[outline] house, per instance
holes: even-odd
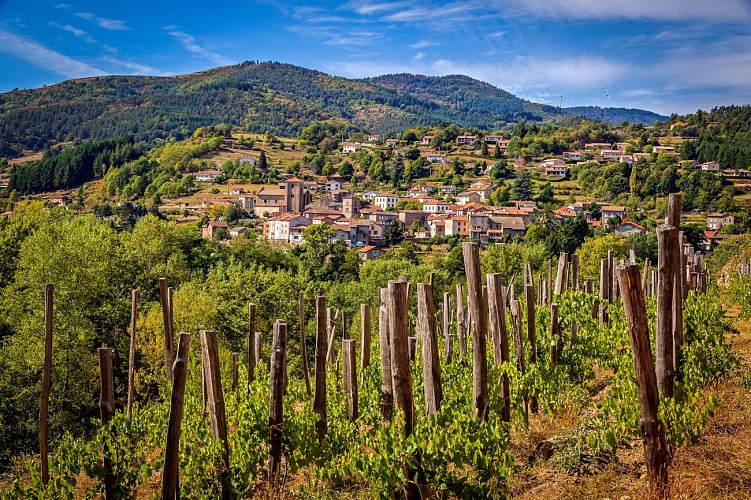
[[[398,212],[398,220],[402,223],[403,227],[409,230],[416,221],[423,227],[427,216],[426,212],[419,210],[402,210]]]
[[[229,230],[229,237],[232,239],[237,237],[240,235],[248,233],[248,227],[239,226],[238,227],[234,227],[230,229]]]
[[[57,206],[65,208],[69,205],[72,201],[70,197],[66,195],[51,197],[47,198],[47,201],[50,206]]]
[[[719,162],[713,161],[709,161],[711,162],[706,162],[701,164],[700,167],[702,171],[717,171],[721,170],[721,168]]]
[[[398,139],[394,138],[390,138],[385,141],[388,146],[393,147],[397,145],[401,141]]]
[[[381,141],[381,136],[377,134],[371,134],[370,136],[369,134],[368,142],[371,142],[376,143]]]
[[[440,201],[434,199],[430,199],[425,201],[423,205],[423,211],[430,213],[447,213],[450,209],[450,204]]]
[[[439,218],[432,218],[428,220],[428,225],[430,229],[430,234],[433,238],[445,236],[445,219]]]
[[[359,256],[362,261],[368,261],[376,259],[382,256],[384,252],[383,250],[377,247],[372,245],[361,247],[358,251]]]
[[[620,151],[621,153],[625,153],[627,148],[631,145],[630,143],[626,142],[616,142],[613,149]]]
[[[565,161],[559,158],[551,158],[545,160],[541,162],[541,166],[546,168],[559,167],[565,167]]]
[[[621,155],[619,161],[620,163],[624,163],[630,165],[636,164],[637,160],[632,156],[634,155]]]
[[[536,210],[537,206],[536,202],[532,200],[508,200],[512,205],[518,209],[529,209]]]
[[[424,135],[422,138],[421,143],[424,145],[431,145],[433,139],[436,136],[428,134],[430,135]]]
[[[233,188],[231,192],[232,195],[236,195],[245,194],[245,192],[243,188]]]
[[[464,205],[471,202],[479,202],[483,200],[482,196],[478,192],[474,191],[467,190],[459,193],[456,195],[457,199],[457,203],[460,205]]]
[[[390,193],[378,193],[374,198],[373,204],[378,207],[382,210],[386,210],[389,208],[394,208],[397,202],[401,199],[400,197]]]
[[[735,223],[735,219],[733,215],[729,213],[712,213],[707,216],[707,228],[710,230],[718,230],[725,226]]]
[[[621,236],[629,236],[635,234],[640,234],[646,232],[646,228],[643,226],[629,219],[624,219],[622,223],[615,228],[615,233]]]
[[[447,158],[445,155],[433,154],[429,154],[424,157],[431,163],[434,164],[447,164],[448,162]]]
[[[469,216],[455,215],[445,220],[444,227],[446,236],[458,235],[462,237],[466,237],[469,236]]]
[[[217,239],[222,238],[227,236],[228,231],[229,227],[227,221],[219,221],[211,220],[204,226],[202,226],[202,237],[208,239]]]
[[[601,209],[602,217],[601,219],[605,225],[612,219],[618,219],[619,221],[623,220],[625,213],[625,208],[621,206],[602,206]]]
[[[487,182],[478,181],[471,184],[467,191],[475,192],[480,195],[481,201],[487,201],[493,192],[493,188],[491,183]]]
[[[678,154],[672,146],[654,146],[653,149],[653,153],[665,152],[672,155],[676,155]]]
[[[371,202],[373,201],[375,197],[378,193],[375,191],[368,191],[361,193],[361,197],[364,201]]]
[[[363,146],[359,143],[345,142],[342,149],[343,153],[354,153],[361,150]]]
[[[284,213],[271,217],[264,222],[264,236],[269,240],[289,243],[293,232],[293,228],[298,228],[295,232],[296,236],[301,239],[301,233],[300,226],[306,227],[312,224],[312,221],[307,217],[303,215],[292,213]]]
[[[246,210],[254,210],[254,197],[252,196],[242,196],[238,198],[238,203],[239,208]]]
[[[240,157],[239,163],[244,164],[246,164],[252,166],[257,166],[258,164],[258,160],[250,156],[245,156],[241,158]]]
[[[357,226],[361,227],[366,228],[369,236],[369,242],[378,241],[382,241],[384,233],[385,227],[384,223],[372,220],[362,219],[350,219],[350,226]]]
[[[259,215],[269,214],[270,215],[287,212],[286,195],[285,190],[262,187],[256,194],[253,200],[254,211]]]
[[[569,169],[565,165],[561,166],[561,165],[551,167],[547,167],[545,170],[546,175],[553,177],[557,177],[562,178],[566,177]]]
[[[196,181],[203,182],[213,182],[221,176],[222,172],[218,170],[204,170],[195,173],[195,177]]]
[[[621,151],[617,150],[601,150],[599,153],[601,157],[605,160],[620,160],[620,159],[622,155]]]
[[[632,156],[634,160],[638,162],[641,158],[642,159],[648,160],[651,156],[651,154],[647,153],[632,153],[631,157]]]
[[[457,187],[453,185],[441,185],[443,186],[439,186],[436,190],[439,194],[448,194],[450,195],[456,193],[457,189]]]
[[[394,220],[398,220],[398,213],[394,212],[380,211],[376,211],[368,214],[368,218],[373,221],[383,224],[384,226],[390,224]]]
[[[492,144],[500,142],[504,140],[503,136],[499,135],[486,135],[484,138],[485,142],[488,143]]]
[[[563,152],[562,156],[564,160],[577,161],[581,159],[584,153],[585,152],[579,151],[566,151],[564,152]]]
[[[553,214],[557,217],[563,222],[571,218],[576,218],[577,214],[573,209],[566,207],[561,207],[554,210]]]
[[[474,144],[477,140],[477,135],[465,136],[457,136],[456,141],[458,145],[470,145]]]
[[[332,179],[330,179],[326,181],[325,186],[325,191],[329,193],[330,193],[334,191],[341,190],[342,186],[342,182]]]
[[[493,215],[488,217],[488,239],[498,239],[505,236],[517,237],[518,236],[524,236],[526,232],[526,227],[524,221],[517,217],[501,216]]]

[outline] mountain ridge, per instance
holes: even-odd
[[[339,122],[346,128],[384,134],[394,134],[415,126],[433,126],[446,122],[469,128],[500,131],[520,120],[536,122],[582,120],[578,115],[561,113],[557,108],[524,100],[492,85],[464,75],[431,76],[404,74],[358,79],[350,79],[286,63],[248,61],[235,65],[218,67],[188,74],[162,77],[152,76],[102,76],[75,79],[36,89],[18,90],[0,94],[0,156],[11,157],[23,150],[40,150],[62,141],[110,138],[127,135],[146,142],[185,137],[198,127],[222,123],[254,132],[293,136],[313,122],[331,120]]]

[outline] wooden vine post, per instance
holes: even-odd
[[[100,380],[100,391],[99,406],[102,425],[106,427],[111,420],[115,412],[114,403],[114,386],[113,363],[114,350],[110,348],[97,348],[99,362]],[[109,451],[105,445],[103,456],[105,473],[104,475],[105,495],[105,500],[114,500],[115,496],[115,479],[112,458]]]
[[[42,482],[46,485],[49,480],[48,449],[48,439],[47,435],[48,427],[49,395],[50,397],[52,363],[53,333],[53,306],[54,284],[46,284],[44,288],[45,314],[45,330],[44,357],[42,373],[42,383],[40,401],[40,410],[38,419],[40,440],[40,455]]]
[[[269,441],[270,447],[268,465],[268,471],[269,481],[272,486],[277,484],[281,470],[283,427],[283,398],[285,390],[287,323],[278,319],[274,325],[273,345],[272,349],[270,370],[269,423],[270,436]]]
[[[464,242],[462,249],[467,278],[468,298],[472,328],[473,354],[473,397],[475,416],[482,421],[487,421],[489,408],[488,393],[488,383],[486,349],[486,341],[488,326],[488,318],[487,309],[483,304],[482,288],[479,253],[479,245],[474,242]]]
[[[673,363],[676,374],[680,373],[680,350],[684,342],[683,311],[683,304],[686,293],[687,286],[685,277],[686,271],[685,261],[683,255],[683,237],[680,235],[675,243],[675,248],[671,249],[672,264],[674,275],[672,314],[673,358]],[[682,194],[678,193],[670,193],[668,201],[668,212],[666,218],[666,224],[675,227],[677,231],[680,231],[680,226],[682,206]]]
[[[168,284],[166,278],[160,278],[159,281],[160,299],[163,316],[164,330],[165,360],[166,379],[170,382],[172,381],[173,349],[172,342],[173,337],[172,332],[172,319]]]
[[[326,297],[322,296],[316,296],[316,333],[314,401],[313,405],[314,413],[318,416],[315,425],[316,432],[319,440],[323,440],[327,433],[326,392],[326,376],[327,326]]]
[[[462,355],[466,355],[467,351],[466,314],[463,301],[462,286],[461,284],[456,284],[456,300],[457,322],[457,336],[458,338],[460,351]]]
[[[509,361],[509,351],[507,330],[506,323],[506,309],[505,290],[501,282],[501,274],[486,274],[489,300],[490,322],[492,330],[494,362],[496,366]],[[501,399],[503,400],[502,419],[506,422],[510,422],[510,387],[508,374],[504,371],[502,376]]]
[[[365,382],[365,371],[370,365],[371,335],[371,315],[370,304],[364,303],[360,305],[361,333],[361,380],[363,385]]]
[[[202,352],[202,360],[206,380],[207,398],[212,436],[212,441],[220,441],[222,445],[222,462],[220,474],[222,489],[222,498],[227,499],[231,498],[231,487],[229,481],[229,448],[227,436],[227,427],[224,396],[222,388],[217,339],[214,331],[205,330],[200,332]]]
[[[665,397],[672,397],[674,388],[675,372],[673,353],[673,339],[674,288],[676,284],[674,277],[674,265],[675,261],[673,255],[677,250],[678,232],[677,228],[667,225],[661,225],[656,228],[658,247],[658,276],[657,304],[656,351],[656,382],[660,393]]]
[[[134,289],[131,292],[131,310],[130,333],[128,365],[128,373],[127,402],[126,413],[128,418],[130,419],[132,415],[132,406],[135,396],[134,378],[135,366],[135,353],[136,331],[138,308],[138,290]]]
[[[450,292],[445,292],[443,297],[442,320],[442,330],[445,342],[445,355],[447,363],[451,363],[453,355],[453,339],[450,331],[451,317],[450,296]]]
[[[382,377],[381,388],[381,411],[383,421],[389,421],[392,419],[394,398],[393,393],[393,382],[391,362],[391,339],[389,323],[388,300],[388,288],[381,288],[379,291],[379,327],[380,349],[381,373]]]
[[[256,306],[254,303],[250,303],[248,309],[248,335],[247,356],[248,360],[247,391],[249,392],[251,383],[254,379],[255,372],[255,368],[259,360],[256,354],[255,348],[256,324]]]
[[[345,396],[347,415],[352,422],[358,419],[358,394],[356,352],[355,340],[348,339],[342,341],[343,373],[343,388]]]
[[[403,419],[403,429],[404,437],[408,438],[414,431],[414,407],[412,391],[412,380],[408,350],[408,326],[409,322],[407,296],[407,283],[400,281],[388,281],[388,305],[389,327],[391,338],[391,363],[393,382],[394,398],[397,409],[402,411]],[[413,499],[420,498],[420,492],[415,480],[415,470],[409,466],[405,456],[402,466],[404,476],[406,480],[404,484],[404,494],[406,498]]]
[[[511,317],[516,356],[517,360],[517,367],[522,377],[526,372],[526,364],[523,338],[522,317],[521,306],[519,300],[513,300],[511,303]],[[528,395],[525,391],[523,394],[523,411],[526,417],[528,417],[529,407]]]
[[[669,474],[670,452],[665,436],[665,426],[658,418],[659,397],[654,365],[652,359],[645,303],[640,284],[639,270],[637,265],[618,266],[617,272],[628,328],[636,376],[641,422],[641,426],[649,484],[652,494],[659,498],[669,498]]]
[[[561,348],[562,350],[562,342],[559,322],[558,318],[559,306],[556,302],[550,305],[551,315],[551,338],[552,342],[551,347],[551,363],[554,367],[558,364]]]
[[[421,340],[422,352],[422,365],[424,392],[426,404],[426,413],[430,415],[438,414],[443,396],[440,375],[440,363],[436,331],[435,306],[432,286],[428,284],[418,283],[417,288],[418,301],[417,320],[417,331]]]
[[[530,283],[525,285],[525,295],[527,327],[527,339],[529,343],[530,355],[530,365],[537,364],[536,341],[536,329],[534,285]],[[537,414],[538,409],[537,399],[533,391],[529,399],[530,412]]]
[[[299,294],[299,316],[300,338],[302,362],[303,373],[308,397],[312,396],[309,368],[308,363],[307,346],[305,334],[305,320],[304,297],[304,292],[300,291]]]
[[[600,271],[600,276],[599,297],[600,301],[599,318],[599,323],[604,324],[608,322],[607,306],[609,302],[610,292],[610,283],[609,279],[610,274],[609,270],[610,266],[610,258],[605,258],[601,260]]]
[[[173,384],[171,393],[164,461],[162,481],[162,499],[178,499],[179,483],[178,479],[179,471],[179,447],[184,406],[184,397],[190,341],[190,333],[180,333],[178,337],[178,346],[177,355],[173,367]]]

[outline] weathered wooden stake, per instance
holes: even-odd
[[[560,353],[562,346],[562,342],[558,317],[559,306],[556,302],[551,305],[551,337],[552,341],[551,348],[551,364],[554,366],[558,364]]]
[[[466,318],[466,314],[463,301],[462,286],[461,284],[456,284],[456,300],[457,322],[457,335],[459,342],[459,346],[462,356],[466,355],[467,351],[467,347]]]
[[[617,271],[628,328],[635,370],[641,420],[641,424],[648,478],[652,493],[659,498],[669,498],[669,474],[670,452],[665,436],[665,426],[658,418],[659,399],[655,369],[652,359],[645,303],[641,290],[638,266],[634,265],[620,266]]]
[[[270,378],[269,421],[268,425],[270,432],[269,444],[270,448],[269,452],[268,469],[269,481],[271,485],[277,485],[281,469],[283,426],[283,399],[285,387],[287,329],[287,323],[278,319],[274,325],[274,331],[270,370]]]
[[[452,308],[451,310],[450,292],[445,292],[443,297],[442,320],[443,327],[442,330],[444,338],[445,354],[447,363],[451,363],[453,355],[453,344],[450,329]]]
[[[611,259],[606,258],[601,260],[600,273],[600,279],[599,296],[600,300],[599,321],[602,324],[608,323],[607,306],[609,302],[610,284],[609,278],[610,274],[609,270]]]
[[[163,314],[164,332],[165,354],[165,366],[166,378],[170,383],[172,380],[173,348],[172,344],[173,340],[172,323],[171,318],[172,318],[170,305],[169,290],[168,284],[166,278],[159,278],[160,300]]]
[[[522,315],[520,303],[517,299],[511,302],[511,315],[515,349],[517,360],[517,367],[522,377],[526,372],[526,364],[523,339],[522,326]],[[528,416],[529,407],[528,396],[525,391],[523,395],[523,409],[525,416]]]
[[[571,277],[572,285],[571,290],[579,290],[580,286],[580,278],[579,255],[577,254],[571,254],[571,271],[572,279]]]
[[[365,382],[365,371],[370,365],[371,335],[371,317],[370,304],[364,303],[360,305],[361,333],[361,379],[363,386]]]
[[[316,296],[316,338],[315,361],[315,382],[314,403],[313,408],[318,418],[315,424],[317,435],[319,440],[323,440],[327,433],[326,390],[326,361],[328,328],[327,327],[326,296]]]
[[[250,302],[248,309],[248,338],[247,347],[248,369],[247,390],[249,393],[250,383],[254,380],[255,368],[259,360],[255,351],[256,305]]]
[[[379,289],[379,324],[380,354],[382,381],[381,386],[381,403],[382,417],[384,421],[388,421],[392,420],[394,399],[393,386],[393,380],[391,364],[391,337],[389,323],[389,299],[387,287]]]
[[[436,330],[435,307],[432,287],[428,284],[417,283],[418,302],[417,313],[417,330],[421,340],[423,381],[427,415],[436,414],[440,409],[442,398],[442,388],[440,376],[440,361],[438,353],[438,348]]]
[[[505,290],[501,282],[501,274],[489,274],[486,276],[489,298],[490,322],[492,330],[494,362],[496,366],[509,361],[509,351],[506,321],[506,309]],[[510,392],[508,375],[504,370],[502,378],[501,397],[503,401],[502,419],[506,422],[510,422]]]
[[[358,392],[356,368],[356,351],[355,340],[350,339],[342,341],[343,371],[343,388],[345,396],[347,415],[351,421],[355,421],[358,417]]]
[[[678,239],[678,229],[668,225],[659,225],[656,230],[658,243],[658,271],[659,275],[657,299],[656,357],[656,376],[657,386],[661,394],[665,397],[672,397],[675,377],[675,371],[673,355],[673,319],[674,287],[676,283],[674,276],[676,259],[673,254],[678,251],[677,243]]]
[[[488,314],[483,302],[479,250],[479,245],[474,242],[464,242],[462,250],[467,278],[468,298],[470,312],[473,325],[472,331],[473,349],[473,396],[475,415],[482,421],[488,421],[488,385],[486,343],[488,324]]]
[[[179,446],[184,405],[184,396],[190,340],[190,333],[180,333],[178,337],[178,346],[176,358],[173,367],[173,384],[171,393],[164,461],[162,481],[162,499],[178,499],[179,483],[178,479],[179,471]]]
[[[312,396],[309,368],[308,362],[307,345],[305,333],[305,323],[304,292],[300,291],[299,294],[299,316],[300,338],[302,362],[303,373],[308,397]]]
[[[561,252],[559,258],[556,279],[555,284],[554,295],[558,296],[562,294],[565,289],[565,287],[567,280],[566,272],[568,259],[568,254],[564,252]]]
[[[100,380],[100,391],[99,406],[102,425],[106,427],[115,413],[114,402],[113,349],[109,348],[98,348],[97,351],[99,360]],[[104,466],[105,500],[114,500],[115,496],[115,479],[113,468],[112,458],[105,445],[104,456]]]
[[[206,381],[207,396],[212,436],[212,441],[220,441],[222,446],[222,464],[220,474],[222,489],[222,497],[228,500],[231,496],[231,487],[229,481],[229,448],[227,436],[227,428],[224,397],[222,389],[217,338],[214,331],[205,330],[200,332],[202,351],[202,359]]]
[[[39,424],[40,444],[40,455],[42,478],[42,483],[47,484],[49,480],[48,451],[48,439],[47,435],[48,427],[48,420],[49,398],[51,385],[51,381],[53,336],[53,300],[54,284],[46,284],[44,288],[45,312],[45,332],[44,355],[42,374],[42,384],[40,400]]]

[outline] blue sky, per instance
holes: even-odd
[[[249,60],[271,60],[287,62],[347,77],[361,77],[400,72],[440,75],[459,73],[475,77],[533,101],[558,105],[562,93],[564,106],[605,104],[607,92],[610,106],[637,107],[664,113],[685,113],[720,105],[751,103],[751,0],[528,0],[487,0],[439,1],[361,0],[318,2],[266,0],[208,3],[165,1],[99,2],[68,0],[64,3],[35,0],[0,0],[0,92],[49,84],[72,78],[108,74],[173,75]]]

